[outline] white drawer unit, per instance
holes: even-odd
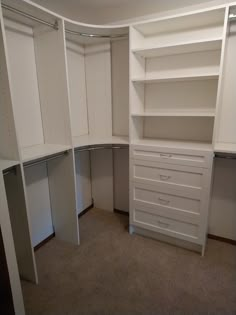
[[[131,145],[130,176],[130,231],[140,231],[140,228],[155,234],[154,236],[162,234],[171,238],[174,242],[178,239],[182,241],[186,241],[199,246],[204,250],[207,230],[209,198],[210,194],[213,153],[209,150],[195,150],[144,145]]]
[[[204,187],[205,181],[204,182],[206,170],[205,168],[190,167],[179,165],[175,165],[157,162],[141,160],[131,160],[131,172],[130,177],[132,181],[143,183],[152,184],[161,184],[161,183],[167,187],[176,187],[184,189],[188,188],[193,189],[200,189]]]
[[[143,145],[131,145],[131,159],[141,160],[161,162],[171,164],[176,164],[180,165],[200,167],[205,168],[209,168],[212,162],[213,156],[213,152],[211,151],[197,150],[189,149],[171,148],[155,146]]]

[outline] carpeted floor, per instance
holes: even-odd
[[[128,217],[99,210],[93,209],[80,219],[81,246],[77,247],[54,239],[36,252],[40,283],[38,286],[24,282],[23,287],[27,315],[114,315],[163,315],[167,314],[180,315],[201,315],[210,314],[215,315],[236,314],[236,247],[209,239],[206,255],[203,259],[199,254],[136,235],[130,236],[127,231],[128,227]]]

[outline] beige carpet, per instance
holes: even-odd
[[[204,258],[195,253],[153,240],[134,235],[130,236],[127,231],[128,225],[128,217],[94,209],[80,219],[81,246],[77,247],[54,239],[36,252],[40,283],[38,286],[23,282],[23,288],[27,315],[80,315],[89,314],[106,315],[110,314],[121,315],[159,315],[172,314],[176,315],[231,314],[236,314],[236,247],[209,239],[206,255]]]

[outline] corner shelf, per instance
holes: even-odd
[[[160,46],[156,46],[144,48],[138,48],[132,49],[132,52],[142,57],[147,58],[159,57],[163,56],[188,53],[205,51],[220,50],[221,48],[222,42],[222,38],[217,38],[213,39],[184,42],[182,43],[177,43],[173,45]]]
[[[69,150],[71,147],[66,145],[50,144],[38,144],[40,145],[36,145],[28,147],[22,148],[21,155],[22,153],[22,159],[23,163],[29,162],[37,159],[42,158],[55,154]]]
[[[215,109],[205,109],[207,110],[202,109],[198,109],[190,110],[184,109],[182,110],[158,110],[154,112],[147,112],[135,113],[131,113],[131,116],[134,117],[215,117]]]
[[[146,77],[142,77],[132,78],[132,82],[135,83],[142,83],[146,84],[151,83],[165,82],[184,81],[204,80],[207,80],[218,79],[219,75],[219,72],[212,72],[214,73],[209,73],[194,75],[182,75],[164,76],[165,75],[160,76]]]
[[[129,143],[129,138],[126,136],[115,136],[104,138],[100,138],[90,135],[82,135],[84,136],[74,137],[73,138],[73,144],[75,148],[84,147],[82,146],[100,145],[117,144],[124,145],[128,145]]]
[[[0,159],[0,172],[12,167],[19,165],[21,163],[18,161],[14,161],[10,160]]]
[[[219,142],[215,144],[214,148],[214,152],[223,153],[225,153],[236,154],[236,144],[234,143],[227,143]]]

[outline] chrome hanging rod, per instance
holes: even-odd
[[[4,176],[7,175],[14,173],[16,176],[16,166],[11,167],[13,168],[5,169],[7,170],[3,171],[3,174]]]
[[[127,145],[117,146],[113,146],[109,145],[107,146],[103,146],[93,147],[83,148],[85,149],[81,148],[81,149],[79,148],[75,149],[75,152],[93,151],[97,150],[112,149],[126,149],[127,147]]]
[[[236,160],[236,155],[231,154],[215,153],[215,158],[226,159],[232,160]]]
[[[236,14],[230,13],[228,18],[229,18],[230,21],[236,20]]]
[[[2,8],[3,8],[14,13],[21,15],[27,18],[40,23],[48,26],[56,30],[58,30],[58,23],[56,20],[54,24],[51,23],[43,20],[32,15],[24,12],[18,9],[12,7],[8,5],[2,4]]]
[[[64,156],[64,155],[68,154],[68,151],[65,151],[65,152],[55,155],[51,157],[45,158],[40,159],[34,162],[28,162],[27,164],[27,161],[24,165],[24,168],[28,168],[34,166],[47,162],[57,159],[60,157]]]
[[[96,38],[101,38],[112,39],[123,38],[128,36],[128,34],[122,34],[110,35],[94,34],[85,33],[76,31],[68,30],[70,29],[65,29],[65,32],[69,34],[83,36],[81,37]]]

